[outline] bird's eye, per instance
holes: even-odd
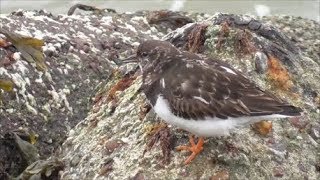
[[[146,57],[148,54],[146,52],[142,52],[141,56],[142,55],[144,57]]]

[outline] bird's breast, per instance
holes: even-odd
[[[174,115],[167,100],[161,94],[157,96],[156,101],[153,107],[154,110],[159,117],[168,123],[176,126],[194,134],[198,136],[207,137],[228,135],[230,130],[236,127],[237,123],[236,125],[233,120],[229,120],[221,119],[215,117],[202,119],[200,120],[187,119]]]

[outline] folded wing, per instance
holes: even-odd
[[[222,62],[213,60],[209,60],[205,61],[201,60],[195,60],[191,61],[183,61],[178,65],[174,67],[165,75],[163,80],[166,87],[163,94],[166,99],[168,99],[171,108],[174,114],[181,117],[189,119],[202,119],[206,117],[217,117],[223,119],[230,117],[253,116],[262,116],[275,114],[279,114],[289,116],[295,116],[300,115],[301,109],[290,105],[286,102],[274,96],[268,92],[263,91],[233,68]],[[172,76],[179,77],[174,79]]]

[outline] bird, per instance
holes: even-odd
[[[162,119],[168,123],[191,133],[189,137],[189,142],[192,146],[178,146],[176,150],[186,150],[192,153],[183,163],[188,164],[203,150],[204,140],[205,137],[227,136],[234,130],[240,127],[266,119],[276,119],[297,116],[301,116],[302,109],[294,106],[270,93],[261,89],[253,82],[246,78],[244,74],[225,62],[214,58],[211,58],[186,51],[180,50],[169,42],[157,40],[145,40],[138,46],[136,54],[122,62],[137,62],[142,72],[142,84],[141,88],[156,114]],[[196,143],[193,135],[198,136],[198,142]]]

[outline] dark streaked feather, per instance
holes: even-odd
[[[174,114],[181,117],[189,119],[202,119],[206,117],[216,117],[224,119],[230,117],[253,116],[258,116],[276,114],[289,115],[287,116],[299,114],[301,110],[290,105],[284,101],[279,99],[267,92],[263,91],[233,68],[215,60],[202,60],[204,65],[207,61],[212,61],[206,65],[208,66],[201,65],[197,62],[191,59],[189,60],[177,62],[175,66],[171,67],[163,76],[167,88],[161,90],[165,98],[169,101]],[[220,66],[225,66],[237,74],[229,73]],[[194,96],[202,98],[210,104],[208,104],[199,100],[194,98]],[[187,68],[187,63],[191,64],[192,68]]]
[[[148,59],[142,58],[141,62],[143,67],[143,83],[145,88],[144,92],[153,105],[154,105],[158,94],[162,94],[165,99],[169,102],[170,108],[175,115],[187,119],[203,119],[206,117],[217,117],[223,119],[230,117],[255,116],[278,114],[290,116],[300,115],[301,109],[290,105],[286,102],[274,96],[268,92],[264,92],[240,73],[224,62],[216,60],[204,58],[189,52],[182,52],[177,49],[168,42],[154,41],[149,41],[145,44],[142,44],[138,50],[138,56],[144,52],[149,53]],[[164,80],[165,88],[160,82]]]

